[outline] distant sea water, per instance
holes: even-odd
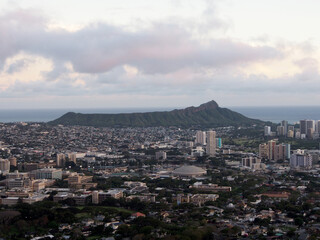
[[[109,113],[113,114],[118,113],[126,113],[143,112],[158,111],[162,111],[173,110],[170,108],[112,108],[107,108],[103,109],[95,108],[80,108],[78,109],[0,109],[0,122],[6,123],[11,122],[46,122],[54,120],[58,118],[68,112],[85,113]]]
[[[57,118],[68,112],[87,113],[125,113],[142,112],[165,111],[169,111],[177,108],[120,108],[116,109],[114,108],[96,109],[81,108],[77,109],[0,109],[0,122],[47,122]],[[308,106],[290,107],[284,106],[282,107],[278,106],[276,107],[226,107],[232,110],[240,113],[248,117],[276,123],[286,120],[290,123],[295,123],[302,119],[307,119],[320,120],[320,106]]]
[[[228,107],[232,110],[240,113],[250,118],[259,119],[265,121],[270,121],[275,123],[279,123],[283,120],[287,120],[288,122],[292,124],[304,119],[320,120],[320,106],[296,106],[298,107],[290,106],[275,106],[277,107],[271,106],[273,107]]]

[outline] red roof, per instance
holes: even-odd
[[[135,212],[137,213],[133,213],[132,216],[137,217],[145,217],[146,215],[140,212]]]
[[[286,192],[272,192],[268,193],[264,193],[261,195],[273,198],[288,198],[290,197],[290,193]]]

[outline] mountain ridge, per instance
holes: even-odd
[[[58,118],[48,123],[54,125],[60,124],[65,125],[78,125],[83,126],[106,127],[149,127],[164,126],[166,127],[171,126],[186,127],[199,126],[210,127],[247,125],[258,124],[262,123],[262,121],[248,118],[241,114],[226,108],[222,108],[213,100],[196,107],[193,106],[182,109],[175,109],[170,111],[137,113],[100,114],[88,114],[69,112]]]

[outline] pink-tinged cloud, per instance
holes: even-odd
[[[55,62],[71,62],[75,70],[84,73],[100,73],[107,72],[116,67],[127,64],[137,67],[140,71],[151,74],[173,72],[188,67],[218,67],[228,65],[246,63],[282,57],[282,53],[276,49],[268,46],[257,47],[227,39],[212,39],[205,44],[195,40],[190,32],[174,24],[154,24],[151,28],[133,32],[127,31],[117,27],[101,23],[89,25],[75,32],[69,32],[65,30],[51,30],[46,28],[47,20],[34,12],[20,10],[0,16],[0,64],[4,63],[6,59],[22,51],[33,54],[37,54],[51,59]]]

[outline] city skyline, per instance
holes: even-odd
[[[320,99],[318,95],[319,63],[319,45],[320,35],[314,29],[314,24],[319,18],[317,11],[320,2],[310,0],[302,4],[298,1],[267,1],[258,3],[252,0],[236,1],[202,1],[195,3],[191,1],[166,1],[152,2],[143,0],[137,1],[93,1],[89,3],[76,1],[27,1],[1,1],[0,6],[0,35],[0,108],[75,108],[171,107],[195,106],[213,99],[223,106],[315,106]],[[301,89],[309,93],[301,100]]]

